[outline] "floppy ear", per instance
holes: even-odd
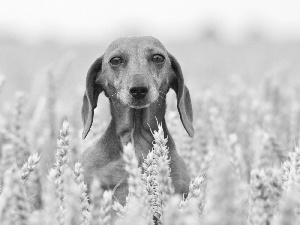
[[[193,122],[193,113],[191,101],[189,91],[187,87],[185,86],[182,71],[180,66],[175,57],[168,53],[169,58],[171,62],[171,66],[175,76],[172,80],[170,85],[171,87],[175,92],[177,96],[177,106],[180,116],[182,123],[190,137],[193,137],[194,133]]]
[[[101,58],[95,59],[97,60],[93,63],[88,71],[86,79],[86,90],[83,99],[82,112],[81,110],[82,119],[84,127],[82,138],[85,139],[90,129],[93,122],[94,112],[94,110],[97,106],[98,97],[99,95],[103,90],[102,86],[100,84],[96,83],[96,79],[99,72],[101,71],[103,56],[99,57]]]

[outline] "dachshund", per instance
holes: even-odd
[[[122,37],[111,43],[103,55],[96,59],[88,71],[86,81],[86,90],[83,98],[82,117],[84,128],[82,136],[86,137],[93,123],[94,111],[96,107],[99,94],[103,92],[110,102],[111,120],[106,131],[92,148],[85,150],[82,156],[82,161],[85,181],[89,187],[94,177],[100,180],[103,190],[114,189],[114,196],[123,206],[126,202],[126,197],[128,193],[127,175],[124,161],[122,157],[123,147],[130,142],[134,143],[134,148],[140,166],[152,147],[153,140],[152,131],[158,128],[158,122],[162,124],[163,129],[168,138],[168,143],[172,183],[176,193],[183,195],[188,193],[190,178],[183,160],[177,153],[174,141],[168,131],[165,119],[166,105],[166,95],[171,87],[175,92],[177,99],[177,106],[182,124],[191,138],[194,134],[192,105],[189,91],[184,82],[183,74],[180,66],[176,59],[169,53],[159,40],[149,36],[144,37]]]

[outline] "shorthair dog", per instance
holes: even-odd
[[[93,122],[94,110],[97,106],[98,95],[103,92],[109,100],[112,118],[106,131],[93,148],[85,151],[82,157],[85,181],[89,185],[94,177],[99,179],[103,189],[115,189],[114,195],[124,206],[128,192],[127,174],[124,168],[124,162],[122,158],[123,146],[130,142],[134,143],[135,152],[140,166],[152,147],[153,137],[151,131],[157,129],[157,122],[161,123],[168,140],[169,153],[172,182],[176,193],[184,194],[188,193],[188,187],[190,179],[185,165],[182,159],[177,153],[173,139],[168,131],[165,119],[166,103],[166,95],[171,87],[175,92],[177,97],[177,106],[182,123],[189,136],[193,137],[194,131],[192,123],[193,119],[192,105],[188,89],[185,85],[180,65],[158,40],[152,37],[126,37],[115,40],[99,58],[91,66],[86,77],[86,90],[83,98],[82,117],[84,126],[83,137],[84,139],[87,135]]]

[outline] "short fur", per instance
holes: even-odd
[[[88,72],[86,80],[86,89],[83,100],[82,113],[82,117],[84,126],[83,139],[87,135],[93,122],[94,110],[97,106],[98,95],[102,92],[109,98],[112,119],[105,133],[98,141],[94,147],[85,151],[82,157],[85,181],[89,185],[94,177],[100,180],[103,189],[115,189],[114,195],[120,203],[124,205],[128,193],[127,174],[124,168],[124,162],[122,158],[123,146],[129,142],[133,142],[136,154],[140,166],[144,159],[152,148],[153,137],[151,131],[158,129],[157,122],[162,123],[165,134],[168,138],[169,155],[172,181],[175,188],[176,193],[184,194],[188,193],[188,187],[190,179],[185,165],[182,159],[177,153],[174,142],[167,128],[166,122],[164,117],[166,109],[166,94],[171,87],[175,92],[177,96],[177,106],[183,126],[192,138],[194,131],[192,123],[193,119],[193,113],[189,91],[185,85],[180,65],[177,61],[165,48],[158,40],[152,37],[128,37],[115,40],[108,48],[104,54],[93,63]],[[149,90],[146,96],[141,100],[137,100],[131,96],[129,89],[137,86],[146,86]],[[110,64],[110,60],[115,57],[120,57],[123,59],[122,64],[116,67]],[[153,62],[152,58],[156,54],[160,54],[166,59],[162,64]]]

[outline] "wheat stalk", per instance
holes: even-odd
[[[87,186],[84,182],[84,178],[82,173],[83,171],[81,164],[80,162],[76,163],[74,168],[75,182],[79,185],[80,191],[80,198],[81,206],[80,204],[81,210],[81,224],[84,225],[89,225],[90,219],[90,207],[88,201],[87,190]]]
[[[65,202],[64,185],[64,181],[63,174],[68,163],[69,159],[68,160],[69,150],[70,139],[69,132],[69,123],[66,121],[64,121],[61,128],[60,133],[60,137],[57,142],[57,151],[55,157],[56,157],[56,161],[54,165],[54,168],[51,169],[49,173],[50,178],[52,179],[55,185],[57,197],[59,202],[59,211],[57,215],[58,220],[61,225],[65,224]]]
[[[39,153],[36,153],[32,155],[28,158],[27,162],[24,163],[21,169],[21,179],[22,177],[23,181],[25,181],[27,180],[30,174],[31,173],[35,170],[39,162],[40,158],[41,157],[37,154]]]

